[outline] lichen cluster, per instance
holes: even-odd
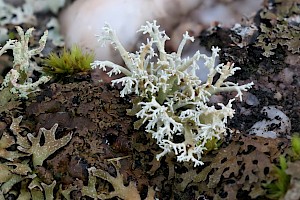
[[[188,190],[190,188],[206,197],[213,197],[216,199],[269,199],[266,197],[267,191],[263,186],[267,183],[272,182],[277,179],[273,172],[274,163],[289,145],[287,139],[280,138],[272,139],[254,136],[244,135],[239,132],[235,132],[233,135],[232,141],[229,145],[221,147],[210,154],[203,157],[203,161],[210,164],[204,165],[201,170],[190,168],[177,176],[179,184],[175,186],[178,191]]]
[[[49,10],[54,13],[57,13],[59,9],[60,8],[65,4],[65,0],[54,0],[50,2],[46,2],[42,0],[25,0],[21,6],[17,7],[12,4],[14,3],[8,3],[3,0],[0,0],[0,7],[1,11],[0,16],[0,25],[12,24],[19,25],[23,23],[25,23],[32,24],[37,23],[37,18],[35,15],[35,13],[43,11],[47,11]]]
[[[13,65],[9,72],[6,75],[0,87],[0,97],[1,101],[0,106],[0,111],[4,111],[7,107],[10,102],[18,98],[28,98],[28,95],[39,90],[39,85],[47,82],[50,80],[50,76],[46,76],[34,77],[34,71],[41,71],[41,68],[36,65],[37,64],[29,60],[35,55],[40,54],[44,47],[46,43],[47,35],[47,31],[45,31],[39,42],[39,47],[30,49],[29,46],[29,41],[32,35],[33,28],[29,28],[25,33],[22,28],[17,26],[16,28],[20,37],[19,41],[15,40],[11,40],[7,41],[5,45],[0,49],[0,55],[11,49],[13,52],[13,59],[14,57]],[[37,80],[33,81],[34,78],[37,78]]]
[[[256,40],[258,40],[256,45],[264,49],[263,56],[269,57],[275,54],[275,49],[279,46],[286,47],[288,51],[294,54],[300,52],[300,28],[299,30],[300,20],[299,16],[300,12],[299,1],[291,1],[280,0],[270,3],[259,13],[261,18],[260,29],[261,33]]]
[[[34,135],[28,132],[27,136],[23,136],[24,132],[23,128],[19,127],[23,116],[17,118],[13,118],[12,123],[10,126],[11,133],[4,132],[0,140],[0,156],[1,160],[0,165],[0,199],[4,200],[9,193],[16,193],[19,199],[53,199],[53,190],[56,184],[55,180],[48,184],[44,183],[37,174],[37,168],[42,165],[47,158],[69,142],[72,136],[71,133],[59,139],[55,139],[55,134],[58,124],[54,124],[52,128],[49,130],[41,128],[35,137]],[[15,191],[15,185],[19,184],[21,188],[17,191]],[[41,145],[41,137],[43,137],[44,145]]]
[[[169,38],[164,31],[160,31],[156,21],[151,23],[149,22],[138,31],[151,35],[146,44],[142,44],[139,51],[135,53],[130,53],[126,51],[119,41],[115,32],[107,24],[103,29],[104,31],[99,40],[103,42],[107,41],[111,42],[119,52],[124,61],[126,67],[121,66],[108,61],[96,61],[91,64],[92,68],[99,68],[105,71],[107,67],[111,69],[107,74],[110,76],[122,73],[126,76],[111,81],[113,85],[122,84],[123,88],[120,93],[121,98],[129,94],[135,94],[140,97],[137,104],[133,108],[131,113],[136,115],[140,120],[135,123],[137,129],[143,124],[146,124],[145,130],[149,133],[157,140],[157,144],[164,150],[156,156],[159,159],[169,152],[174,151],[178,161],[193,161],[195,166],[202,165],[201,157],[206,148],[206,143],[214,139],[220,140],[227,130],[226,125],[228,118],[233,117],[234,113],[232,106],[233,99],[230,100],[227,105],[220,103],[212,106],[208,105],[211,96],[217,93],[233,91],[237,92],[236,97],[242,99],[242,91],[245,91],[251,87],[253,83],[242,85],[225,80],[234,74],[239,68],[230,63],[216,65],[215,61],[218,56],[219,48],[212,47],[212,56],[209,57],[197,51],[191,58],[182,58],[181,55],[186,42],[195,40],[186,33],[183,35],[183,39],[178,48],[177,52],[167,53],[165,50],[165,43]],[[197,61],[201,58],[205,60],[205,65],[209,71],[207,80],[204,84],[198,78],[195,73],[198,68]]]
[[[233,109],[233,95],[241,99],[242,93],[250,88],[251,84],[240,85],[227,80],[239,69],[231,63],[223,64],[215,64],[221,50],[213,46],[211,58],[196,51],[192,58],[181,58],[184,44],[193,38],[185,34],[177,52],[170,53],[165,50],[165,42],[170,38],[154,23],[148,23],[140,31],[151,36],[136,53],[129,53],[122,47],[114,31],[108,25],[104,29],[104,34],[100,36],[101,41],[110,41],[121,54],[126,66],[117,65],[108,61],[95,61],[91,66],[107,70],[110,77],[121,72],[126,76],[111,81],[115,88],[103,83],[97,84],[92,83],[89,72],[69,80],[68,84],[54,82],[43,85],[43,90],[35,95],[30,94],[39,90],[39,78],[48,78],[33,60],[33,56],[39,56],[45,44],[46,34],[30,48],[32,28],[25,32],[20,28],[16,28],[20,36],[20,41],[10,40],[0,50],[0,56],[8,50],[8,58],[12,49],[14,64],[1,86],[0,97],[0,200],[9,199],[95,199],[165,199],[266,199],[282,197],[286,199],[299,199],[300,178],[299,174],[300,140],[292,140],[293,153],[288,150],[289,140],[284,138],[265,139],[261,137],[242,134],[236,130],[227,128],[228,120],[236,113]],[[259,32],[255,26],[230,29],[242,39],[233,41],[233,34],[227,35],[230,41],[224,41],[224,34],[221,38],[227,46],[222,47],[223,59],[232,61],[228,49],[235,46],[232,50],[236,60],[255,59],[255,66],[264,59],[278,61],[272,55],[277,52],[276,48],[285,47],[292,53],[299,54],[298,24],[299,2],[279,0],[269,4],[260,12],[261,22]],[[58,63],[48,62],[48,70],[66,76],[77,73],[77,63],[83,62],[79,52],[51,56]],[[290,111],[295,113],[293,119],[297,120],[297,88],[291,93],[285,91],[297,86],[298,74],[295,65],[294,71],[289,84],[275,77],[269,77],[265,85],[288,85],[292,87],[276,91],[282,93],[282,100],[290,96]],[[19,20],[25,23],[33,21],[27,18],[35,14],[24,6],[23,10],[10,7],[6,11],[6,18],[2,18],[0,12],[0,22],[10,26]],[[209,70],[207,81],[201,82],[195,74],[198,59],[204,59],[205,65]],[[242,102],[238,107],[244,113],[255,112],[256,106]],[[219,92],[233,92],[233,94],[222,94],[223,103],[214,103]],[[252,123],[234,119],[235,126],[244,127]],[[0,40],[7,40],[7,30],[0,27]],[[254,120],[260,115],[238,115],[241,119]],[[272,98],[260,99],[259,106],[270,104]],[[272,170],[281,153],[280,166]],[[256,33],[260,33],[255,48],[251,46],[255,41]],[[242,54],[246,50],[250,52],[259,50],[259,54]],[[221,144],[224,134],[231,133],[225,142]],[[25,5],[31,2],[43,3],[43,1],[25,0]],[[66,67],[62,64],[69,59],[73,62]],[[244,69],[249,67],[248,63],[239,62]],[[167,156],[160,160],[165,155],[174,153],[177,157]],[[83,60],[85,69],[90,60]],[[268,93],[263,88],[255,92]],[[58,5],[65,0],[52,1]],[[266,51],[262,57],[260,46]],[[0,0],[0,9],[6,3]],[[248,80],[251,75],[242,74]],[[249,102],[250,91],[245,98]],[[243,34],[239,34],[238,30],[244,30]],[[52,48],[48,44],[47,53]],[[177,163],[174,158],[185,163]],[[51,12],[57,12],[57,7]]]
[[[49,31],[49,37],[48,39],[52,41],[55,46],[63,47],[64,43],[63,38],[60,33],[60,30],[57,18],[53,17],[53,14],[57,14],[61,7],[65,5],[66,0],[54,0],[50,1],[38,0],[11,1],[0,0],[0,11],[1,9],[0,18],[0,43],[5,42],[8,38],[12,39],[13,35],[12,32],[11,27],[18,26],[27,26],[32,27],[32,26],[36,27],[42,23],[47,23],[46,26]],[[49,20],[37,20],[42,16],[38,16],[42,13],[49,13],[45,19],[49,18]]]

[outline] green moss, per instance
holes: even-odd
[[[275,182],[267,184],[265,186],[267,190],[267,197],[271,199],[279,199],[283,197],[287,191],[290,181],[291,178],[285,171],[287,168],[288,167],[286,158],[284,156],[280,156],[280,163],[278,167],[275,167],[274,171],[274,175],[275,175],[277,179]]]
[[[274,176],[276,177],[276,181],[269,183],[265,184],[265,188],[267,189],[267,197],[271,199],[280,199],[284,197],[290,187],[293,177],[293,175],[294,175],[298,176],[295,174],[291,175],[287,173],[287,169],[289,169],[293,163],[299,161],[300,157],[300,136],[295,134],[292,138],[291,143],[291,152],[288,153],[288,156],[284,157],[286,156],[281,155],[279,159],[279,166],[274,167]]]
[[[94,59],[94,55],[90,53],[83,53],[81,49],[77,46],[73,46],[70,50],[63,49],[62,53],[58,55],[59,54],[52,53],[44,60],[44,64],[43,71],[47,74],[52,76],[56,79],[61,79],[66,76],[71,76],[78,73],[91,71],[90,70],[90,64]]]
[[[212,137],[212,139],[207,141],[207,143],[205,145],[206,149],[205,151],[206,153],[210,152],[214,150],[217,150],[223,142],[223,141],[218,138],[214,137]]]
[[[293,159],[296,160],[300,160],[300,137],[297,133],[296,135],[294,135],[291,142],[293,155]]]

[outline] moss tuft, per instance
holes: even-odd
[[[58,55],[59,54],[51,53],[44,61],[44,66],[43,71],[47,74],[52,76],[56,79],[61,79],[66,76],[71,76],[78,73],[91,71],[90,70],[90,64],[94,59],[94,55],[90,53],[83,53],[81,49],[77,46],[72,46],[71,50],[63,49],[62,53]]]

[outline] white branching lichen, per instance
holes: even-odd
[[[5,88],[9,88],[10,92],[14,93],[19,95],[19,97],[27,98],[29,93],[35,92],[39,90],[38,86],[41,84],[46,82],[50,80],[50,76],[41,76],[37,81],[33,82],[32,77],[34,71],[42,71],[34,62],[30,61],[32,56],[40,54],[44,47],[46,43],[47,37],[48,32],[46,31],[39,41],[39,45],[37,48],[29,49],[29,41],[32,34],[33,28],[28,29],[25,33],[22,28],[17,26],[16,28],[18,33],[20,37],[20,41],[13,40],[9,40],[0,50],[0,55],[1,55],[11,48],[13,52],[14,62],[13,68],[9,71],[5,77],[3,82],[0,88],[0,91]]]
[[[183,35],[183,39],[178,48],[177,52],[167,53],[165,50],[165,43],[169,38],[164,31],[160,31],[156,21],[151,22],[149,22],[139,30],[144,34],[151,35],[146,44],[142,44],[138,52],[132,53],[126,51],[119,41],[115,32],[107,25],[105,25],[103,34],[99,36],[99,41],[103,43],[107,41],[111,43],[120,54],[124,61],[126,67],[121,66],[108,61],[94,61],[91,65],[92,68],[99,68],[105,71],[109,68],[111,69],[108,73],[109,76],[116,75],[122,73],[126,76],[124,77],[112,80],[112,84],[122,84],[123,88],[120,94],[123,97],[128,94],[135,94],[139,96],[140,100],[138,104],[140,110],[134,114],[141,119],[141,124],[137,125],[146,124],[146,132],[151,133],[153,138],[157,140],[157,144],[164,150],[156,156],[158,160],[169,152],[173,151],[177,157],[177,161],[190,161],[194,162],[194,166],[202,165],[201,157],[206,148],[207,142],[213,140],[220,140],[227,131],[226,125],[228,118],[232,118],[234,114],[232,107],[233,98],[225,105],[221,103],[209,107],[208,103],[212,95],[221,92],[229,92],[233,91],[237,92],[236,97],[242,100],[242,92],[248,90],[254,83],[240,85],[225,80],[233,75],[238,68],[231,63],[215,65],[215,61],[218,56],[219,48],[212,47],[212,56],[209,57],[197,51],[191,58],[182,58],[181,55],[185,44],[188,40],[193,41],[193,37],[190,37],[187,33]],[[196,61],[200,59],[205,59],[205,66],[209,69],[208,80],[203,84],[196,75],[195,71],[199,68]]]
[[[10,1],[0,0],[0,26],[11,24],[18,25],[25,24],[29,24],[36,25],[38,20],[36,14],[37,13],[46,12],[50,10],[53,13],[58,13],[59,9],[64,6],[65,2],[65,0],[54,0],[50,1],[38,0],[31,0],[17,1],[19,5],[15,6],[13,5],[13,1]]]

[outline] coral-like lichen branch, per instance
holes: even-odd
[[[145,34],[151,35],[146,44],[142,44],[139,51],[132,53],[126,51],[118,39],[115,32],[107,24],[104,28],[104,34],[100,36],[100,40],[110,41],[120,53],[125,63],[126,67],[121,66],[107,61],[96,61],[91,64],[92,68],[99,68],[106,71],[106,67],[113,69],[107,74],[112,75],[122,72],[127,76],[112,80],[112,85],[121,83],[123,87],[120,93],[121,98],[129,94],[135,94],[139,96],[139,110],[135,112],[136,116],[142,119],[142,123],[146,125],[146,132],[151,133],[153,138],[157,139],[157,143],[164,151],[157,156],[157,159],[172,151],[176,153],[178,161],[193,161],[195,166],[203,164],[201,160],[201,156],[206,149],[206,143],[211,140],[220,139],[227,131],[226,123],[228,118],[232,118],[234,113],[232,106],[233,99],[229,101],[226,105],[219,103],[216,107],[207,105],[212,95],[221,92],[229,92],[233,91],[238,92],[236,96],[242,100],[242,92],[248,90],[254,83],[250,83],[242,85],[225,80],[234,74],[239,68],[230,63],[215,65],[215,61],[219,54],[220,49],[217,47],[212,47],[212,56],[210,57],[197,51],[191,58],[181,58],[182,51],[187,40],[195,40],[186,33],[183,35],[183,39],[178,48],[178,52],[167,53],[165,50],[165,42],[170,39],[164,31],[160,31],[156,21],[148,22],[138,30]],[[203,84],[195,74],[195,72],[199,67],[196,62],[200,59],[205,59],[205,65],[209,71],[207,81]],[[176,138],[184,136],[183,142],[177,142]]]

